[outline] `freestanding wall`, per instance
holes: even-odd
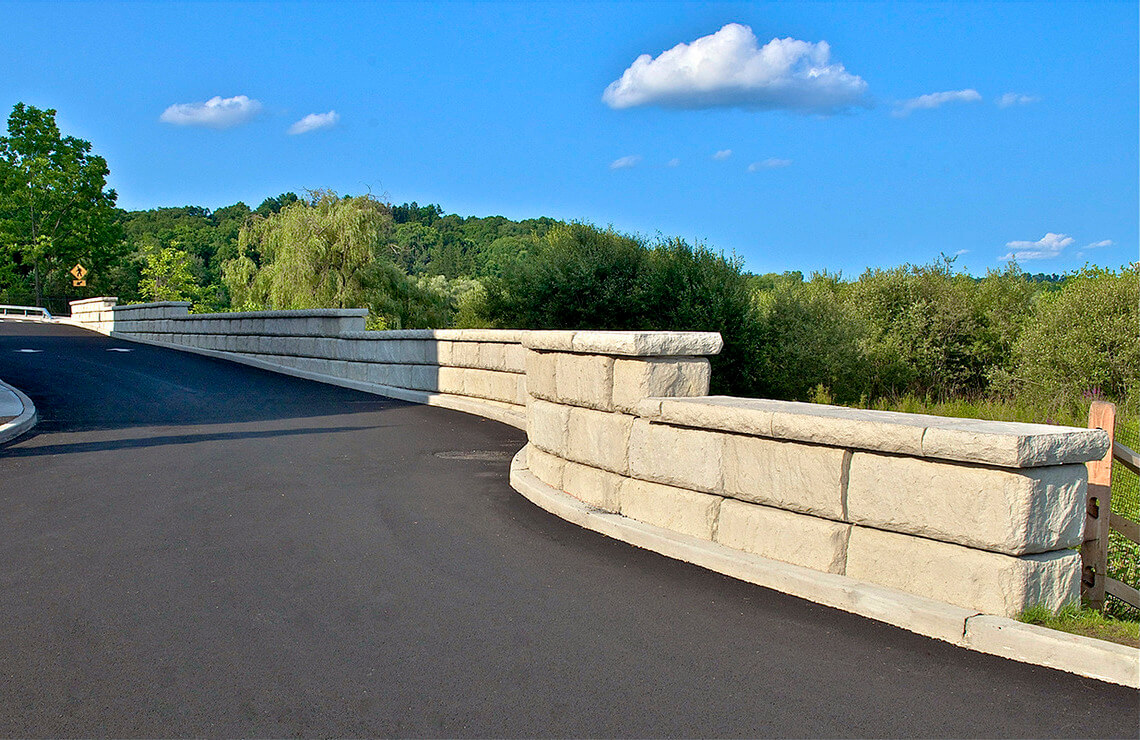
[[[191,350],[408,400],[438,404],[511,423],[527,429],[526,474],[601,511],[743,552],[884,586],[982,613],[1011,616],[1036,603],[1055,608],[1079,597],[1080,556],[1086,489],[1085,462],[1103,456],[1109,438],[1103,431],[867,411],[800,403],[708,396],[710,369],[707,357],[721,351],[721,337],[716,333],[470,330],[366,332],[364,310],[326,310],[190,315],[185,302],[119,306],[96,300],[77,304],[74,321],[117,337]]]

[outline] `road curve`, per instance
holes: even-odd
[[[1136,737],[1139,692],[965,650],[692,567],[575,527],[532,506],[507,485],[508,460],[525,440],[514,428],[451,411],[395,401],[194,355],[123,342],[68,327],[0,321],[0,377],[30,395],[41,419],[31,434],[0,447],[0,736],[899,736]]]

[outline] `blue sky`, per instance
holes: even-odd
[[[16,101],[56,109],[63,131],[89,140],[107,158],[121,207],[250,204],[284,191],[320,188],[428,203],[465,215],[580,219],[646,235],[676,235],[742,256],[751,271],[830,270],[853,276],[868,267],[928,262],[945,252],[978,275],[1016,253],[1027,272],[1062,272],[1089,263],[1116,266],[1138,259],[1138,18],[1137,3],[622,3],[70,3],[0,4],[0,108],[8,112]]]

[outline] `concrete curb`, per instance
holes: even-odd
[[[37,411],[32,401],[20,390],[0,380],[0,388],[13,393],[23,406],[22,412],[17,416],[6,423],[0,426],[0,444],[7,442],[29,431],[38,421]]]
[[[975,651],[1051,668],[1134,688],[1140,688],[1140,652],[1134,648],[1018,622],[1009,618],[980,614],[948,604],[844,576],[825,573],[735,550],[715,542],[702,540],[594,508],[540,481],[528,470],[525,446],[511,461],[510,484],[530,502],[563,519],[621,541],[751,583],[882,622]]]
[[[111,332],[110,337],[125,341],[187,352],[229,361],[299,378],[306,379],[415,403],[446,408],[493,420],[524,430],[526,426],[525,413],[496,405],[492,402],[471,397],[412,390],[351,380],[297,369],[223,351],[211,350],[152,340],[146,340]]]

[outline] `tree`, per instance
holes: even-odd
[[[144,264],[141,271],[142,277],[138,286],[143,298],[148,301],[181,301],[192,300],[199,291],[191,270],[192,258],[187,252],[173,247],[152,248],[145,251],[143,256]]]
[[[119,242],[114,214],[115,190],[106,189],[107,163],[102,157],[92,154],[89,142],[71,136],[63,137],[55,121],[56,111],[17,103],[8,119],[8,135],[0,138],[0,244],[3,248],[4,274],[12,281],[30,282],[38,305],[42,305],[45,283],[51,279],[62,280],[73,263],[83,258],[94,266],[108,261]]]

